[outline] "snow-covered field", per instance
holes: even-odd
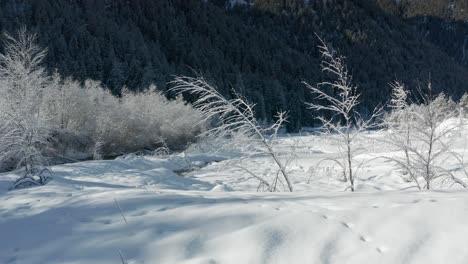
[[[380,157],[400,154],[388,150],[377,140],[385,135],[373,133],[362,142],[368,150],[358,158],[366,161],[357,176],[356,193],[346,191],[346,184],[339,179],[340,172],[333,164],[325,162],[315,166],[322,158],[337,157],[336,149],[325,139],[314,136],[298,136],[281,138],[281,146],[287,147],[299,139],[298,156],[289,168],[296,193],[269,193],[257,192],[258,182],[238,167],[226,165],[236,156],[225,153],[211,154],[197,149],[165,158],[131,156],[109,161],[91,161],[57,166],[53,167],[53,180],[44,187],[7,191],[16,176],[8,173],[0,175],[0,263],[158,263],[204,263],[208,264],[239,263],[357,263],[468,263],[468,193],[456,186],[447,186],[437,191],[418,191],[398,176],[395,165]],[[242,161],[242,167],[263,175],[274,175],[274,165],[267,157],[257,156]],[[465,145],[461,136],[458,152],[463,154]]]

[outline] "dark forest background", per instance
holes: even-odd
[[[255,0],[252,6],[231,7],[223,0],[23,0],[1,0],[0,5],[0,30],[12,32],[24,25],[38,34],[41,46],[48,48],[47,69],[81,80],[89,78],[102,81],[115,95],[119,95],[124,87],[137,91],[146,89],[153,82],[161,90],[166,90],[174,75],[193,75],[195,70],[216,84],[222,93],[229,96],[233,88],[255,103],[258,117],[267,122],[272,121],[277,110],[288,110],[290,114],[289,130],[293,130],[313,124],[313,118],[303,104],[310,96],[300,81],[314,83],[325,79],[320,69],[317,34],[345,56],[364,100],[360,110],[364,115],[376,105],[388,99],[390,90],[388,83],[396,79],[405,83],[412,89],[425,86],[430,79],[436,92],[443,91],[457,99],[468,89],[468,20],[426,15],[404,16],[389,12],[374,0]]]

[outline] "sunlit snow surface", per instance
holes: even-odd
[[[210,155],[205,151],[195,151],[166,158],[132,157],[110,161],[91,161],[53,167],[54,179],[46,186],[7,192],[16,176],[8,174],[0,174],[0,263],[123,263],[185,263],[221,264],[226,263],[288,263],[468,263],[468,193],[456,186],[443,185],[438,191],[417,191],[399,176],[393,164],[380,157],[400,154],[387,150],[379,141],[382,133],[371,133],[361,142],[368,150],[358,159],[369,160],[359,171],[356,194],[345,190],[347,185],[340,180],[339,171],[334,164],[325,162],[315,166],[323,158],[336,157],[336,147],[324,138],[313,136],[296,136],[280,139],[285,151],[296,140],[301,140],[297,150],[298,158],[289,168],[296,189],[296,193],[257,193],[258,182],[239,168],[225,165],[236,156],[219,153]],[[268,177],[275,174],[274,165],[267,157],[259,156],[242,161],[242,166]],[[181,171],[187,171],[190,165],[209,164],[203,168],[184,173],[184,177],[177,175]],[[465,137],[460,133],[457,152],[464,153]]]

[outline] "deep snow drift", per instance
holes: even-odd
[[[257,193],[258,182],[239,168],[226,165],[237,155],[221,154],[211,155],[199,150],[164,158],[131,156],[110,161],[90,161],[53,167],[53,179],[48,185],[36,188],[7,191],[16,176],[8,173],[0,175],[0,263],[219,263],[462,263],[468,263],[468,192],[457,187],[441,185],[445,190],[433,191],[417,191],[399,177],[393,164],[379,157],[398,154],[386,150],[378,141],[382,134],[374,133],[362,141],[370,149],[360,158],[371,161],[364,164],[358,175],[356,194],[345,191],[346,185],[339,178],[339,171],[331,164],[323,163],[319,166],[315,166],[322,158],[336,156],[335,148],[322,138],[313,136],[284,137],[281,141],[285,147],[299,139],[298,158],[289,168],[297,193]],[[257,173],[273,174],[273,164],[265,157],[259,156],[241,161],[242,165]],[[460,141],[458,153],[464,152],[464,144]]]

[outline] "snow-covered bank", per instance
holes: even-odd
[[[48,185],[35,188],[7,191],[16,176],[9,174],[0,174],[0,263],[122,263],[122,257],[125,263],[204,263],[208,264],[251,263],[465,263],[468,259],[468,225],[468,192],[458,189],[431,191],[404,190],[412,185],[402,180],[394,170],[394,165],[384,159],[374,159],[364,164],[358,176],[357,193],[345,192],[346,184],[339,179],[339,171],[331,164],[316,165],[321,159],[336,156],[335,148],[322,138],[313,136],[281,138],[281,145],[286,146],[299,139],[301,143],[297,149],[297,159],[289,168],[297,193],[269,193],[255,192],[259,183],[239,168],[226,165],[234,155],[209,155],[201,151],[162,158],[130,156],[109,161],[89,161],[52,167],[55,177]],[[241,165],[265,176],[275,172],[267,157],[257,156],[241,161]],[[362,142],[370,148],[360,159],[365,159],[398,154],[387,151],[377,142],[381,134],[375,133],[366,138],[374,142]],[[180,177],[176,172],[203,166]],[[465,148],[460,144],[459,153]]]

